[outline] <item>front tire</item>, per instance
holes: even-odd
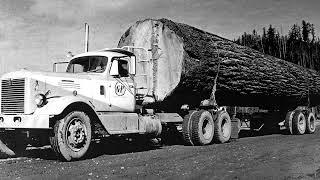
[[[91,128],[90,119],[86,113],[79,111],[73,111],[68,114],[62,119],[56,121],[54,127],[54,131],[53,136],[50,137],[50,143],[54,151],[60,159],[66,161],[77,160],[83,158],[87,153],[91,143],[92,134]]]

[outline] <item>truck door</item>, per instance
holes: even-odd
[[[132,76],[131,78],[129,73],[130,63],[130,57],[117,57],[112,60],[113,61],[111,69],[113,68],[117,68],[119,72],[115,75],[111,75],[112,77],[110,82],[109,80],[109,85],[108,89],[110,100],[110,111],[129,112],[134,112],[135,108],[135,91]]]

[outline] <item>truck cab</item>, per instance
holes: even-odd
[[[1,77],[0,96],[1,111],[0,116],[0,140],[4,143],[0,143],[0,148],[11,150],[6,154],[13,155],[18,155],[26,149],[27,145],[40,146],[50,144],[59,159],[66,161],[77,160],[85,157],[88,153],[93,140],[99,138],[108,138],[113,136],[128,137],[144,136],[148,138],[163,137],[173,132],[181,134],[175,137],[180,137],[189,145],[208,145],[214,141],[221,143],[229,141],[231,134],[231,120],[225,108],[214,108],[210,106],[198,107],[200,109],[189,109],[189,105],[183,105],[179,111],[169,112],[161,111],[156,108],[151,108],[143,103],[157,103],[152,95],[152,78],[156,72],[151,62],[153,58],[147,55],[149,51],[143,48],[127,46],[126,50],[117,48],[113,49],[106,49],[79,54],[71,58],[64,72],[37,72],[22,70],[5,74]],[[2,148],[1,144],[5,144],[7,148]],[[140,49],[140,53],[135,52]]]
[[[25,149],[27,141],[20,142],[16,141],[17,136],[32,139],[39,139],[43,134],[48,135],[48,132],[55,131],[55,126],[60,123],[68,134],[67,136],[72,136],[78,140],[68,143],[79,148],[75,150],[80,152],[79,144],[87,144],[91,139],[91,131],[95,130],[95,123],[101,125],[106,134],[137,132],[139,131],[137,114],[134,114],[136,103],[135,98],[136,94],[134,81],[136,58],[133,53],[122,49],[104,49],[98,51],[88,52],[80,54],[71,58],[65,72],[34,72],[22,70],[5,74],[1,78],[0,97],[1,101],[0,128],[2,132],[1,140],[15,151]],[[65,118],[71,116],[70,123],[65,124]],[[58,141],[62,140],[57,137],[51,137]]]

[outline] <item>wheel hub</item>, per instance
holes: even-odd
[[[222,122],[222,128],[221,126],[222,133],[224,138],[225,136],[225,138],[229,136],[230,132],[229,125],[228,127],[227,121],[225,118]]]
[[[74,120],[70,122],[67,133],[67,138],[69,147],[74,150],[77,151],[78,151],[84,146],[86,139],[86,128],[84,124],[78,119],[74,119]]]
[[[300,116],[298,123],[298,127],[302,132],[305,127],[305,122],[303,118],[301,117]]]
[[[209,120],[205,119],[203,123],[202,130],[203,137],[206,139],[209,139],[211,136],[213,127],[212,129],[212,125]]]

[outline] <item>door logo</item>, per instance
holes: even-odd
[[[121,83],[117,82],[115,86],[115,93],[119,96],[123,96],[124,95],[126,90],[125,86]]]

